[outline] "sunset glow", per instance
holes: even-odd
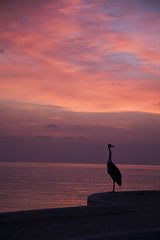
[[[160,151],[160,51],[159,43],[160,35],[160,0],[137,0],[133,1],[125,0],[107,1],[81,0],[31,0],[7,0],[0,3],[0,84],[1,124],[0,128],[2,148],[10,148],[10,138],[23,138],[25,147],[28,138],[42,140],[44,148],[49,139],[61,141],[70,140],[78,147],[78,141],[94,146],[96,140],[102,146],[111,141],[120,144],[139,143],[157,146],[155,163],[158,163]],[[57,142],[56,146],[62,147],[66,143]],[[5,159],[12,160],[9,156],[4,153]],[[58,152],[55,161],[64,161],[58,160]],[[142,156],[144,163],[146,157]]]

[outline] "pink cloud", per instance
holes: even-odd
[[[91,4],[80,1],[58,2],[60,3],[41,1],[38,9],[36,9],[38,2],[22,5],[17,2],[4,6],[3,18],[2,39],[3,47],[7,54],[1,54],[2,88],[1,98],[20,101],[59,105],[75,111],[136,111],[159,112],[159,107],[153,104],[159,101],[159,92],[154,90],[159,88],[159,84],[155,75],[159,75],[159,67],[160,61],[158,49],[158,43],[154,44],[154,40],[157,39],[157,35],[151,36],[152,24],[148,27],[145,23],[146,13],[141,12],[141,17],[136,11],[136,4],[128,5],[126,8],[123,1],[118,4],[105,3],[107,7],[105,11],[105,4],[101,2],[97,3],[92,2]],[[155,16],[152,23],[156,23],[159,20]],[[142,81],[146,88],[145,90],[138,81]],[[143,27],[141,34],[139,26]],[[135,19],[138,15],[138,21]],[[129,27],[133,28],[131,32]],[[134,23],[137,28],[134,28]],[[130,55],[124,56],[129,53]]]

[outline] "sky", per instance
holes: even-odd
[[[114,0],[19,0],[1,0],[0,5],[0,132],[0,141],[1,161],[62,162],[89,163],[106,163],[108,156],[107,144],[110,143],[116,146],[113,151],[113,161],[118,164],[160,164],[160,48],[159,44],[160,34],[160,0]]]

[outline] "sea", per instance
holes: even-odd
[[[84,164],[62,163],[20,163],[12,162],[14,163],[0,162],[0,212],[8,212],[38,209],[61,208],[66,207],[83,206],[87,206],[87,197],[92,194],[96,193],[112,191],[112,180],[107,173],[105,164]],[[160,190],[160,166],[146,165],[117,165],[122,174],[122,186],[116,185],[116,191],[126,191],[149,190]]]

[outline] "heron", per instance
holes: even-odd
[[[120,171],[116,165],[112,162],[112,155],[111,148],[115,147],[114,146],[110,144],[108,144],[109,154],[109,156],[107,164],[107,171],[109,175],[110,175],[113,180],[113,192],[115,192],[115,181],[120,187],[122,184],[122,176]]]

